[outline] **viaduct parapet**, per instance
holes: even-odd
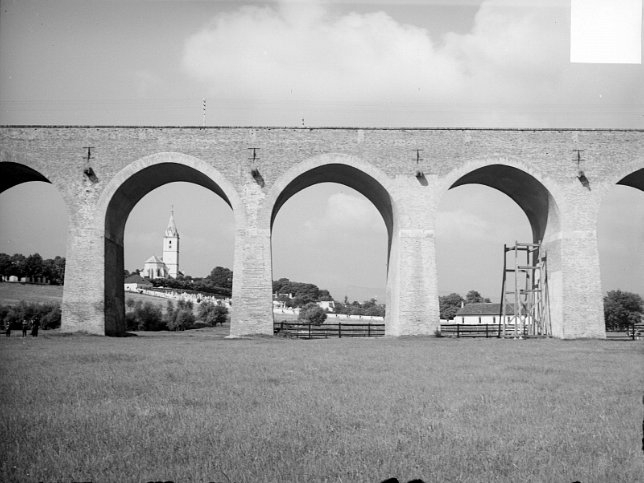
[[[62,195],[69,216],[62,330],[112,335],[125,332],[123,274],[123,234],[128,213],[145,194],[166,183],[180,181],[195,183],[215,192],[232,207],[235,223],[233,304],[230,335],[272,334],[272,287],[271,230],[277,212],[292,195],[316,183],[337,182],[355,189],[368,198],[380,212],[387,228],[389,247],[386,292],[386,333],[393,336],[433,334],[439,325],[435,240],[436,217],[441,198],[450,188],[476,182],[504,192],[524,210],[531,224],[534,241],[541,241],[548,258],[549,295],[553,334],[560,338],[605,337],[597,239],[597,218],[602,197],[616,183],[644,190],[644,130],[540,130],[306,128],[4,126],[0,128],[0,192],[20,183],[38,180],[52,183]],[[93,146],[89,162],[83,160],[88,146]],[[259,161],[253,162],[250,148],[255,148]],[[421,161],[413,160],[421,149]]]

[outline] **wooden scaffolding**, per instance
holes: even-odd
[[[519,340],[525,336],[551,336],[551,330],[547,280],[547,255],[542,251],[540,243],[523,243],[515,242],[515,246],[504,245],[504,260],[500,318],[500,331],[501,337],[511,337]]]

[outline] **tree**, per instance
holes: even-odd
[[[212,270],[210,274],[207,278],[217,287],[232,289],[233,277],[233,273],[230,269],[223,267],[217,266]]]
[[[11,271],[11,275],[14,275],[20,278],[21,277],[25,276],[25,264],[26,258],[21,254],[14,254],[11,258],[11,265],[12,263]]]
[[[134,314],[137,324],[137,329],[142,331],[159,330],[163,328],[163,320],[161,308],[149,302],[146,302],[142,305],[136,304]]]
[[[193,306],[192,301],[178,300],[176,309],[172,309],[169,304],[166,314],[166,325],[169,330],[183,330],[191,328],[194,324],[196,320],[193,311]]]
[[[204,322],[207,326],[215,326],[218,324],[223,325],[227,319],[228,311],[226,307],[207,301],[203,301],[199,307],[198,318]]]
[[[479,292],[475,290],[471,290],[467,293],[466,297],[465,304],[480,303],[490,303],[490,299],[488,298],[483,298]]]
[[[644,302],[641,296],[637,294],[629,292],[623,292],[620,290],[614,290],[608,292],[604,299],[604,306],[605,324],[607,330],[621,330],[640,322],[644,311]]]
[[[452,320],[461,306],[465,301],[459,294],[453,293],[446,296],[439,296],[439,303],[440,317],[441,319]]]
[[[5,253],[0,253],[0,275],[4,275],[7,276],[12,275],[11,271],[12,265],[11,260],[11,256]]]
[[[25,259],[25,275],[32,278],[37,278],[43,276],[43,260],[41,256],[37,253],[31,254]]]
[[[327,316],[325,311],[315,303],[309,303],[301,308],[298,316],[298,320],[315,325],[320,325],[326,320]]]

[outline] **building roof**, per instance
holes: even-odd
[[[501,311],[501,303],[472,303],[465,305],[459,309],[455,316],[489,316],[500,315]],[[514,314],[514,304],[506,304],[506,314]]]
[[[124,284],[129,284],[136,283],[140,285],[151,285],[151,283],[147,280],[146,280],[138,274],[133,274],[129,276],[124,280]]]
[[[146,263],[144,264],[152,263],[156,264],[160,264],[164,265],[164,264],[163,260],[162,260],[156,256],[152,256],[144,262]]]
[[[175,224],[173,213],[172,211],[170,217],[168,224],[168,225],[165,231],[165,236],[168,237],[179,237],[179,234]]]

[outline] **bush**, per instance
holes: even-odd
[[[228,311],[226,307],[218,305],[208,301],[200,303],[198,316],[205,326],[215,326],[218,324],[223,325],[223,323],[227,321]]]
[[[0,322],[4,328],[10,326],[14,330],[20,329],[23,320],[36,320],[40,322],[40,327],[45,330],[59,328],[61,324],[61,309],[59,304],[53,303],[37,303],[21,301],[18,305],[12,306],[0,306]]]
[[[327,316],[325,311],[315,303],[308,303],[301,309],[298,316],[298,320],[315,325],[320,325],[326,320]]]
[[[137,301],[132,312],[126,313],[126,322],[127,330],[150,331],[159,330],[163,330],[166,328],[161,309],[157,306],[149,302],[142,303],[141,301]]]
[[[173,330],[173,331],[190,329],[194,327],[195,320],[196,320],[192,310],[193,304],[189,301],[178,300],[176,310],[170,301],[168,301],[168,305],[165,322],[168,330]]]

